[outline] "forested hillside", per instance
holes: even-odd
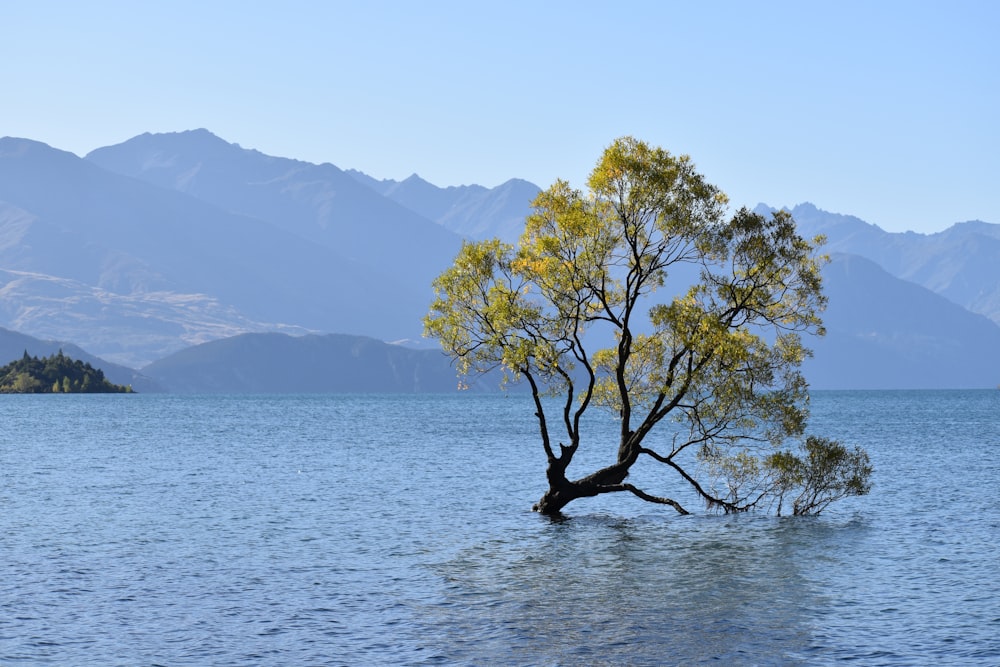
[[[57,354],[44,358],[32,357],[25,351],[23,357],[0,368],[0,393],[132,393],[132,387],[112,384],[105,377],[103,371],[94,368],[88,363],[72,359],[64,355],[61,350]]]

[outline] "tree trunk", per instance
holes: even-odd
[[[556,487],[551,486],[537,503],[533,506],[533,510],[548,516],[558,516],[567,504],[578,498],[595,496],[599,492],[593,489],[589,489],[564,479],[565,483]]]
[[[567,504],[580,496],[574,484],[566,478],[565,471],[572,457],[574,449],[563,446],[561,457],[550,457],[546,472],[549,483],[549,488],[538,502],[534,505],[532,509],[542,514],[551,516],[560,514],[561,509]]]
[[[550,460],[547,472],[549,488],[532,509],[548,516],[559,515],[565,506],[576,499],[595,496],[612,490],[609,486],[620,484],[627,476],[634,459],[620,462],[602,469],[577,481],[569,481],[565,475],[566,464],[561,457]]]

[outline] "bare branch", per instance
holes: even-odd
[[[671,506],[679,513],[683,515],[691,514],[677,502],[668,498],[651,495],[641,490],[629,483],[599,487],[599,492],[605,493],[608,492],[616,492],[627,491],[646,501],[658,504],[662,504]]]

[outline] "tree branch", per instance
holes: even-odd
[[[750,510],[750,506],[741,507],[737,505],[713,496],[704,490],[701,485],[673,460],[667,460],[666,463],[675,469],[685,480],[689,482],[692,486],[705,500],[709,507],[721,506],[727,513],[733,513]]]
[[[548,433],[547,424],[538,386],[535,379],[528,369],[522,369],[522,373],[528,380],[531,387],[533,400],[536,408],[536,416],[538,420],[544,450],[550,463],[557,458],[551,446],[551,442]]]
[[[622,484],[603,486],[598,489],[600,493],[609,492],[616,492],[627,491],[642,499],[652,503],[668,505],[672,507],[679,513],[683,515],[691,514],[677,502],[671,499],[652,495],[645,492],[631,484],[627,483]]]

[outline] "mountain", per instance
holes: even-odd
[[[177,133],[144,134],[117,145],[98,149],[85,156],[91,164],[162,188],[182,192],[231,213],[248,216],[332,250],[372,273],[395,276],[406,284],[423,286],[429,299],[431,281],[452,262],[462,238],[372,190],[332,164],[319,165],[268,155],[227,142],[204,129]]]
[[[348,170],[348,174],[380,194],[460,235],[478,240],[497,237],[508,243],[515,243],[522,233],[526,217],[531,211],[531,203],[541,190],[535,184],[519,179],[512,179],[492,189],[477,185],[457,186],[442,188],[429,183],[415,174],[400,182],[392,180],[377,180],[358,171]]]
[[[974,312],[982,314],[1000,324],[1000,225],[977,221],[958,223],[941,232],[933,234],[903,233],[890,233],[857,218],[823,211],[810,204],[801,204],[790,210],[800,229],[807,236],[822,234],[828,237],[824,252],[854,254],[874,261],[894,276],[923,286]]]
[[[440,354],[377,343],[418,339],[433,280],[451,262],[464,237],[517,239],[538,187],[515,178],[491,190],[477,185],[439,188],[414,175],[402,181],[378,181],[358,172],[271,156],[227,142],[205,130],[163,134],[145,134],[81,158],[28,139],[0,138],[0,326],[53,341],[71,341],[103,359],[138,368],[160,358],[163,366],[149,366],[186,391],[365,390],[452,390],[456,378]],[[860,220],[802,204],[791,209],[804,235],[825,234],[834,260],[826,269],[828,334],[805,369],[815,388],[996,386],[1000,298],[1000,226],[977,221],[958,224],[939,234],[891,234]],[[59,349],[17,346],[12,356],[52,354]],[[304,358],[320,364],[342,384],[316,376]],[[285,378],[282,364],[268,355],[294,362],[295,373]],[[140,386],[102,367],[113,382]],[[686,278],[674,271],[671,285]]]
[[[824,289],[830,302],[823,317],[827,330],[826,337],[809,341],[815,356],[805,362],[803,370],[812,387],[818,389],[872,389],[991,388],[1000,384],[1000,327],[984,316],[972,313],[931,290],[893,276],[872,261],[858,256],[834,254],[824,270]]]
[[[0,328],[0,365],[22,358],[25,352],[34,357],[44,358],[56,354],[61,350],[67,357],[87,363],[101,370],[110,382],[125,386],[132,386],[136,392],[147,393],[163,391],[162,387],[151,378],[132,369],[106,361],[91,354],[71,343],[49,340],[42,340],[20,333]]]
[[[244,331],[332,331],[370,335],[390,340],[417,337],[430,290],[423,277],[415,279],[408,268],[442,261],[449,251],[430,250],[446,231],[427,221],[428,239],[410,238],[410,264],[392,267],[364,263],[329,245],[319,244],[261,219],[228,211],[200,199],[105,170],[94,163],[27,139],[0,138],[0,264],[8,280],[0,289],[0,325],[61,339],[70,339],[114,360],[144,363],[196,342]],[[116,348],[116,341],[127,341],[128,353]],[[346,181],[372,194],[347,176]]]
[[[411,349],[385,343],[370,338],[335,334],[294,337],[276,333],[241,335],[188,348],[142,368],[143,374],[153,377],[174,393],[404,393],[454,392],[458,388],[455,369],[440,351]]]

